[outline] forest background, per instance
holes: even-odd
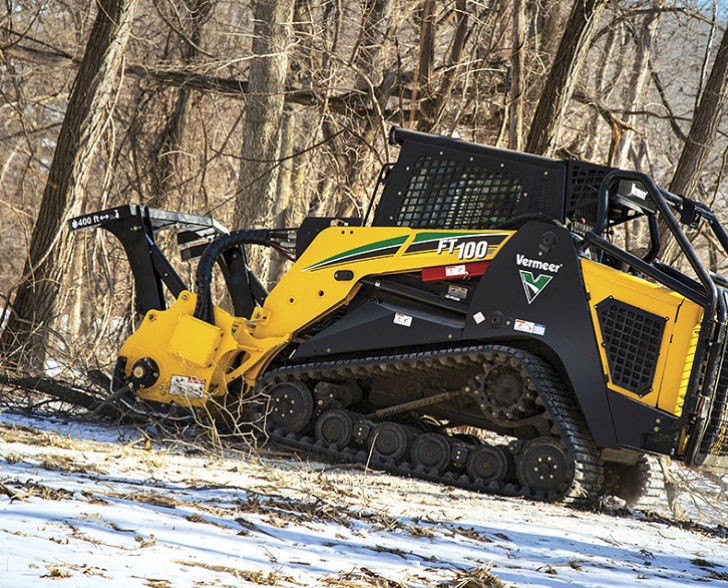
[[[392,125],[560,158],[574,158],[646,172],[671,191],[704,201],[726,220],[724,177],[728,152],[724,110],[728,65],[728,35],[725,31],[725,6],[716,2],[569,0],[510,1],[434,0],[25,0],[3,0],[0,9],[0,238],[0,292],[4,308],[0,351],[4,370],[82,377],[88,367],[108,368],[134,321],[131,276],[119,244],[101,230],[70,235],[65,222],[72,216],[130,202],[212,216],[229,228],[297,226],[306,215],[361,215],[369,203],[380,167],[397,156],[386,139]],[[691,234],[713,271],[725,270],[728,261],[705,233]],[[286,266],[259,256],[256,268],[272,286]],[[183,268],[183,278],[192,283],[193,267]]]

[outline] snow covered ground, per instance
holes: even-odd
[[[40,586],[152,588],[267,585],[274,586],[566,586],[728,586],[728,529],[714,525],[692,530],[645,519],[640,512],[627,517],[585,512],[524,500],[486,496],[363,470],[269,456],[260,458],[231,450],[218,457],[190,446],[148,442],[137,430],[31,418],[0,413],[0,588]]]

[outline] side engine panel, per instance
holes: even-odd
[[[583,258],[581,262],[595,332],[598,340],[603,369],[608,378],[607,385],[609,389],[638,402],[661,409],[677,417],[681,416],[684,401],[692,371],[703,312],[700,306],[680,295],[655,284]]]

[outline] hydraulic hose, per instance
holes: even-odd
[[[256,245],[271,246],[271,231],[264,229],[242,229],[219,237],[210,243],[203,253],[198,264],[195,283],[197,295],[197,300],[194,314],[195,318],[214,324],[214,318],[211,288],[211,283],[214,266],[219,257],[228,250],[241,245]]]

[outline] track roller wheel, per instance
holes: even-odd
[[[378,457],[390,459],[396,462],[400,460],[407,455],[409,446],[410,436],[406,427],[398,423],[385,422],[375,426],[370,436],[369,443],[370,448]]]
[[[340,451],[349,444],[352,438],[354,429],[352,418],[346,411],[339,409],[331,409],[323,413],[318,419],[315,426],[315,432],[316,438],[329,446],[333,446]]]
[[[505,448],[487,445],[483,445],[471,451],[468,457],[466,468],[469,475],[476,481],[480,480],[486,484],[493,482],[503,482],[512,477],[513,471],[513,459],[510,453]]]
[[[421,466],[429,469],[433,469],[440,473],[444,472],[450,461],[450,444],[445,436],[437,433],[425,433],[417,437],[412,444],[411,451],[411,458],[414,466]]]
[[[562,499],[570,489],[574,476],[574,465],[565,448],[555,439],[548,437],[539,437],[529,441],[524,445],[517,462],[517,476],[523,487],[524,495],[528,497],[550,501]]]
[[[313,395],[307,385],[302,382],[288,382],[275,385],[269,392],[269,422],[275,428],[279,428],[286,433],[299,433],[306,428],[313,414],[314,408]]]

